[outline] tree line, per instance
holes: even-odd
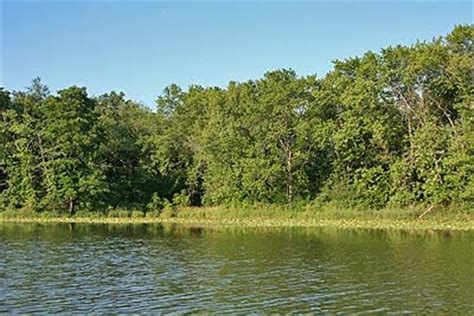
[[[89,96],[85,88],[73,86],[59,91],[53,96],[37,77],[26,91],[0,90],[0,209],[61,210],[73,213],[78,210],[101,211],[113,208],[152,210],[161,208],[167,203],[186,206],[223,205],[234,203],[309,203],[378,208],[419,204],[474,205],[474,102],[473,98],[474,30],[473,25],[459,25],[446,36],[408,46],[390,46],[377,53],[369,51],[362,56],[334,62],[333,70],[323,77],[299,76],[292,70],[285,69],[268,72],[261,79],[242,82],[230,81],[226,88],[192,85],[185,91],[173,83],[156,99],[156,111],[126,98],[122,92],[112,92],[96,97]]]

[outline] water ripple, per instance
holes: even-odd
[[[192,232],[174,227],[77,225],[73,228],[66,225],[52,225],[38,226],[0,224],[0,313],[154,313],[199,313],[218,312],[222,314],[272,312],[361,314],[374,313],[425,313],[474,314],[474,267],[472,233],[455,238],[400,235],[395,236],[370,232],[353,233],[349,231],[301,230],[229,231],[225,230]]]

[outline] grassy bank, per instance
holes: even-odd
[[[474,213],[472,209],[454,209],[434,208],[420,218],[422,214],[426,212],[426,208],[421,207],[401,209],[366,210],[327,208],[318,210],[306,209],[295,210],[282,206],[270,206],[231,207],[193,208],[169,208],[159,212],[144,213],[140,211],[111,211],[107,213],[78,213],[72,216],[62,213],[19,211],[6,211],[0,212],[0,222],[64,222],[87,223],[121,223],[125,224],[134,223],[174,223],[200,225],[206,226],[211,225],[261,227],[283,226],[288,227],[326,227],[384,229],[448,230],[474,230]]]

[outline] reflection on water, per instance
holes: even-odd
[[[276,312],[391,312],[440,313],[459,314],[474,313],[474,280],[473,233],[410,233],[397,231],[290,228],[259,229],[213,228],[149,225],[27,224],[12,224],[2,223],[0,229],[0,313],[66,312],[93,313],[116,312],[212,312],[245,313],[253,311]]]

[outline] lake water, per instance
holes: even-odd
[[[181,226],[141,225],[37,224],[0,224],[0,313],[108,313],[142,313],[146,312],[161,313],[175,312],[184,313],[211,312],[227,313],[280,312],[402,313],[406,312],[423,313],[474,314],[474,233],[412,233],[396,231],[289,228],[259,229],[253,228],[188,228]]]

